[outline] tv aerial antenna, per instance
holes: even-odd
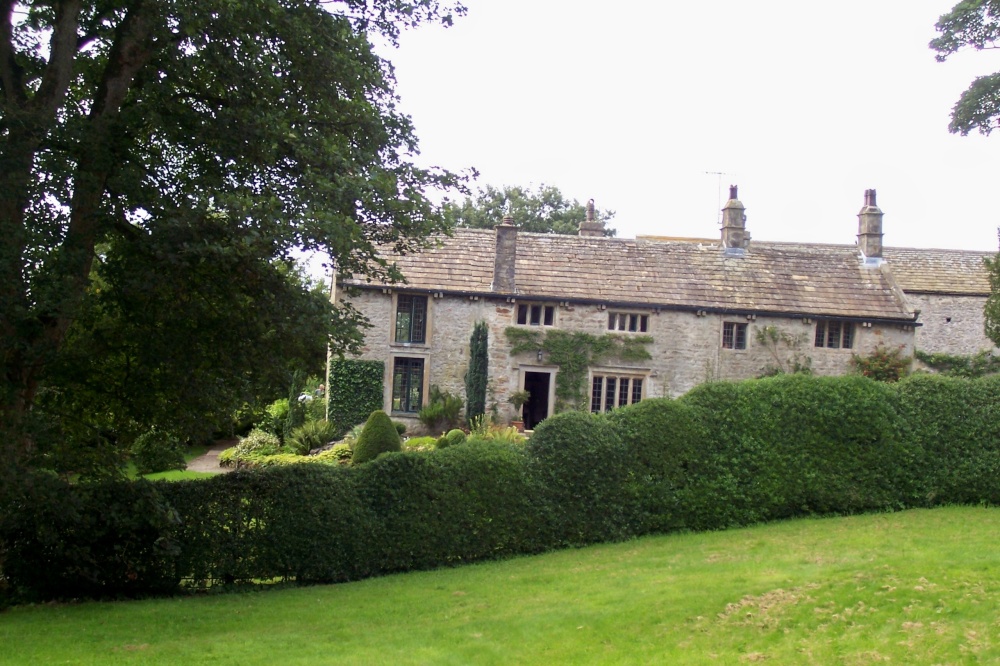
[[[704,171],[705,175],[713,175],[717,177],[717,203],[716,207],[717,223],[721,225],[722,221],[721,199],[722,183],[722,176],[727,175],[733,176],[734,174],[728,172],[712,171]]]

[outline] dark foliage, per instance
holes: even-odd
[[[466,391],[466,419],[470,424],[475,419],[485,413],[488,378],[488,325],[483,320],[475,324],[470,340],[469,366],[465,377]]]
[[[26,475],[0,499],[12,509],[0,515],[0,556],[6,581],[19,599],[131,596],[174,592],[181,585],[250,583],[263,580],[340,581],[679,529],[715,529],[801,515],[888,510],[945,503],[1000,503],[1000,377],[971,380],[918,375],[890,385],[858,376],[831,378],[786,375],[747,382],[705,384],[678,401],[655,399],[603,416],[567,412],[542,422],[527,447],[471,439],[463,445],[426,453],[389,453],[358,467],[299,465],[235,473],[203,481],[172,483],[65,483],[50,475]]]

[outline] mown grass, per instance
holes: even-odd
[[[854,517],[800,520],[717,533],[672,535],[445,570],[407,574],[342,585],[134,602],[69,604],[14,608],[0,615],[0,664],[201,664],[645,664],[649,663],[730,664],[765,662],[777,664],[960,664],[1000,662],[1000,509],[951,507]]]
[[[126,465],[125,470],[126,477],[132,479],[143,478],[149,480],[162,480],[173,481],[197,479],[215,476],[216,474],[209,472],[201,472],[185,470],[173,470],[148,474],[144,475],[139,475],[133,462],[129,461]],[[203,455],[210,449],[205,445],[191,447],[184,452],[184,459],[186,463],[190,463],[194,459]]]

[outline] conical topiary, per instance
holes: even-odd
[[[401,451],[401,442],[398,432],[387,414],[381,410],[375,410],[369,417],[360,435],[355,443],[352,458],[352,463],[356,464],[373,460],[383,452]]]

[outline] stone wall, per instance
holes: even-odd
[[[624,333],[620,335],[648,335],[654,340],[647,347],[652,359],[636,362],[603,361],[601,370],[631,372],[644,376],[644,398],[679,395],[708,380],[759,377],[770,365],[789,364],[796,354],[802,362],[808,360],[815,374],[831,375],[849,372],[851,353],[868,354],[880,343],[890,347],[902,347],[905,355],[912,355],[914,336],[912,328],[876,325],[869,328],[856,324],[853,349],[814,348],[815,322],[805,323],[802,318],[760,317],[749,321],[745,315],[696,314],[692,312],[641,310],[628,310],[648,315],[648,331],[644,334]],[[468,363],[469,339],[475,322],[482,320],[488,323],[490,364],[487,406],[495,402],[505,420],[513,416],[513,408],[506,402],[510,394],[522,387],[524,371],[558,372],[558,368],[532,354],[511,355],[504,330],[515,324],[517,305],[502,298],[428,297],[427,344],[394,344],[390,341],[394,325],[394,298],[378,290],[364,290],[349,299],[373,324],[367,332],[362,358],[386,361],[385,406],[388,412],[391,404],[392,357],[399,355],[425,358],[426,386],[435,385],[443,390],[465,397],[464,378]],[[597,336],[607,333],[608,312],[596,305],[557,305],[553,329],[584,332]],[[722,349],[723,322],[747,323],[747,349]],[[762,344],[757,340],[757,331],[773,325],[794,343]],[[414,417],[394,415],[397,419],[416,424]],[[545,331],[550,327],[525,327]]]
[[[916,348],[929,353],[946,353],[956,355],[970,355],[986,349],[993,350],[995,345],[983,334],[984,320],[983,311],[986,301],[986,296],[967,296],[907,293],[906,297],[911,308],[920,311],[919,321],[922,325],[916,330]]]

